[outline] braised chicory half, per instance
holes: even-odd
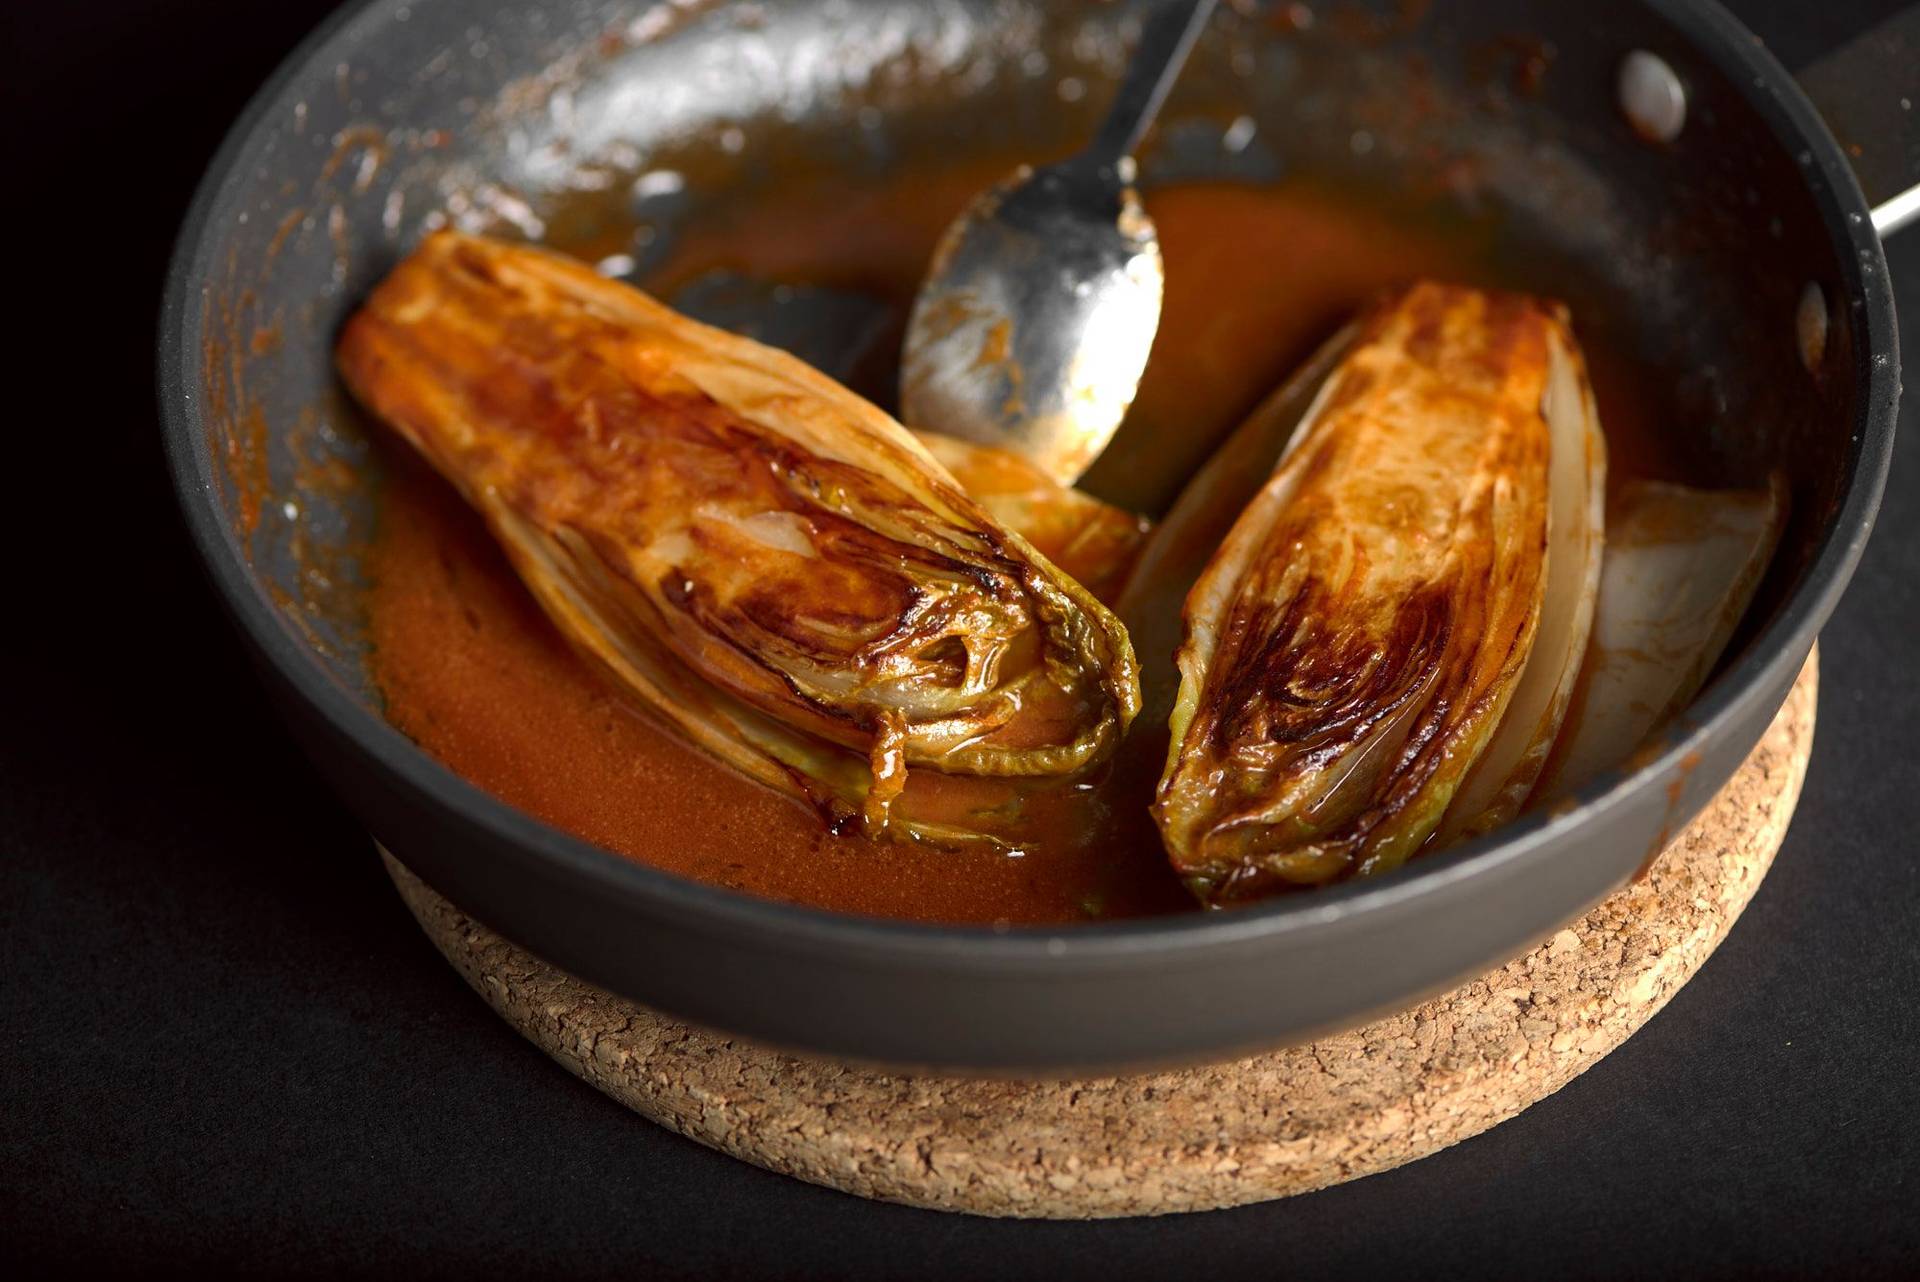
[[[1605,448],[1580,351],[1563,308],[1528,297],[1423,283],[1381,303],[1346,336],[1270,476],[1220,543],[1185,600],[1169,749],[1153,808],[1174,866],[1204,903],[1224,903],[1398,867],[1445,826],[1454,835],[1501,822],[1526,798],[1560,727],[1586,645],[1599,576]]]
[[[1691,700],[1714,668],[1763,578],[1787,516],[1786,489],[1778,476],[1763,490],[1704,490],[1664,481],[1630,481],[1609,498],[1606,442],[1581,350],[1565,308],[1551,301],[1426,282],[1391,295],[1335,336],[1243,425],[1196,477],[1149,541],[1118,606],[1145,655],[1143,726],[1167,713],[1164,765],[1152,808],[1174,867],[1201,901],[1213,907],[1393,869],[1410,858],[1489,831],[1617,766]],[[1177,621],[1175,663],[1160,663]]]
[[[835,825],[959,840],[977,835],[962,814],[902,797],[909,773],[1018,779],[1064,777],[1096,765],[1113,751],[1139,706],[1135,664],[1125,631],[1094,596],[972,497],[919,441],[881,411],[788,355],[692,321],[575,261],[537,249],[443,231],[430,237],[381,284],[343,330],[336,363],[353,395],[431,462],[484,517],[529,589],[561,631],[626,690],[702,748],[762,783],[806,797]],[[1140,529],[1122,517],[1094,558],[1130,555]]]

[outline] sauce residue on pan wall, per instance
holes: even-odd
[[[1063,810],[1017,854],[830,836],[813,811],[744,780],[687,746],[628,703],[567,647],[520,585],[478,518],[423,463],[396,459],[368,567],[372,669],[391,721],[449,767],[506,802],[607,849],[674,873],[770,898],[861,914],[938,922],[1059,923],[1190,910],[1146,812],[1148,785],[1134,807],[1085,800]],[[1379,290],[1422,274],[1489,282],[1492,276],[1471,240],[1406,226],[1303,182],[1262,189],[1221,185],[1163,189],[1148,196],[1169,269],[1163,326],[1129,427],[1134,432],[1178,432],[1194,444],[1194,464],[1335,325]],[[976,165],[900,185],[852,191],[828,183],[804,184],[692,227],[649,282],[661,293],[717,267],[765,279],[855,288],[907,300],[941,230],[968,198],[1006,170]],[[1646,451],[1631,380],[1596,378],[1617,467]],[[1143,477],[1129,487],[1123,455],[1091,477],[1109,496],[1144,507],[1164,504],[1183,477]],[[614,247],[560,235],[560,246],[594,260]]]

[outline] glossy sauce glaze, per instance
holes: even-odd
[[[1152,785],[1095,788],[1086,782],[1028,800],[1023,817],[1032,837],[1011,853],[829,835],[813,810],[731,773],[637,710],[569,649],[516,578],[481,522],[443,481],[397,448],[368,569],[372,667],[390,721],[455,771],[507,802],[597,845],[667,871],[761,896],[854,913],[938,922],[1057,923],[1192,910],[1195,904],[1173,875],[1147,810]],[[1503,284],[1485,261],[1485,237],[1405,225],[1322,189],[1298,183],[1265,189],[1221,185],[1163,189],[1148,195],[1169,269],[1164,319],[1140,397],[1113,453],[1089,478],[1090,489],[1143,510],[1165,505],[1184,477],[1131,465],[1129,442],[1177,432],[1197,465],[1227,431],[1331,330],[1380,290],[1421,275]],[[908,300],[934,241],[952,215],[1001,168],[968,167],[903,186],[856,191],[800,186],[701,222],[648,282],[659,294],[715,268],[770,280],[817,283]],[[1617,471],[1653,473],[1644,398],[1621,366],[1591,353]],[[611,249],[559,224],[559,246],[593,259]],[[1164,744],[1165,728],[1141,720],[1132,733]],[[884,387],[891,366],[872,375]]]

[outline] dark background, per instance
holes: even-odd
[[[1212,1215],[1088,1225],[987,1222],[876,1205],[760,1172],[648,1125],[565,1074],[491,1015],[434,953],[393,894],[364,835],[319,785],[270,715],[190,556],[163,473],[151,388],[151,332],[166,254],[189,193],[227,123],[273,66],[330,6],[325,0],[10,0],[0,21],[7,135],[8,416],[0,437],[0,1126],[0,1257],[71,1270],[456,1273],[567,1270],[644,1276],[1011,1277],[1333,1274],[1912,1275],[1920,1259],[1920,942],[1920,424],[1909,396],[1886,507],[1853,588],[1824,636],[1820,727],[1804,800],[1780,860],[1730,941],[1660,1017],[1602,1065],[1518,1119],[1431,1160],[1303,1199]],[[1730,5],[1794,66],[1899,6],[1887,0],[1746,0]],[[1911,372],[1920,366],[1920,228],[1891,245]]]

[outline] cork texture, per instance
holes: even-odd
[[[1817,660],[1811,657],[1776,720],[1730,783],[1639,879],[1534,950],[1458,989],[1400,1015],[1307,1045],[1203,1068],[1069,1082],[1031,1083],[898,1075],[784,1054],[667,1018],[572,978],[515,947],[443,900],[387,855],[394,882],[433,942],[496,1011],[569,1070],[651,1120],[758,1166],[863,1196],[924,1207],[998,1216],[1091,1218],[1211,1209],[1297,1194],[1398,1166],[1468,1138],[1520,1112],[1598,1061],[1652,1017],[1705,961],[1750,899],[1782,841],[1803,781],[1815,721]]]

